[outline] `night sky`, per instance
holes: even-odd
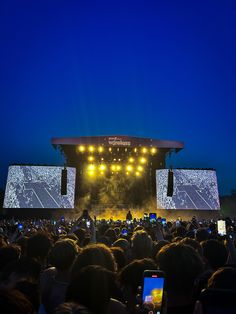
[[[0,185],[5,187],[8,164],[16,163],[62,164],[62,159],[59,152],[53,149],[50,142],[52,137],[86,136],[91,135],[125,135],[184,141],[185,149],[177,155],[173,155],[169,163],[176,167],[189,167],[216,168],[221,194],[228,194],[236,185],[236,147],[235,143],[236,127],[235,117],[236,113],[236,1],[208,0],[185,1],[179,0],[125,0],[113,1],[93,0],[37,1],[1,0],[0,5],[0,80],[1,130]]]

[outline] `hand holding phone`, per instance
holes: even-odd
[[[142,299],[143,303],[148,304],[152,304],[154,308],[155,312],[153,313],[158,314],[162,314],[163,302],[164,289],[165,277],[163,271],[147,270],[145,272],[144,270],[143,285],[143,290]]]
[[[225,236],[226,234],[226,222],[223,220],[218,220],[217,222],[217,226],[218,234],[222,236]]]

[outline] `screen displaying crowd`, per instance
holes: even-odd
[[[218,188],[217,181],[216,172],[212,170],[193,170],[173,169],[173,197],[167,197],[168,177],[168,169],[164,169],[162,170],[157,170],[156,173],[157,204],[157,208],[168,209],[187,209],[210,210],[219,210],[220,208]]]
[[[44,166],[9,166],[8,175],[6,188],[4,202],[4,208],[74,208],[75,188],[75,178],[76,172],[75,168],[67,167],[67,195],[61,195],[61,183],[62,167]]]
[[[46,313],[109,314],[174,313],[192,314],[235,313],[236,281],[236,255],[235,240],[236,228],[234,220],[229,218],[225,219],[225,233],[218,232],[216,220],[198,220],[194,217],[189,221],[168,221],[162,217],[146,216],[142,219],[135,219],[129,211],[126,221],[100,220],[90,216],[86,210],[77,220],[67,220],[63,217],[58,220],[15,220],[0,220],[0,305],[1,313]],[[158,300],[158,312],[151,297],[147,297],[148,303],[142,302],[143,274],[148,270],[153,272],[162,271],[163,277],[154,291]],[[163,290],[160,295],[160,282]]]

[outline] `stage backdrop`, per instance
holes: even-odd
[[[63,167],[49,166],[21,166],[15,165],[9,167],[4,202],[4,208],[74,208],[75,188],[76,169],[71,167],[67,167],[67,188],[66,195],[61,195],[61,180]]]
[[[216,210],[220,209],[219,197],[216,173],[214,170],[197,170],[175,169],[173,171],[173,197],[167,196],[168,180],[168,169],[156,170],[156,181],[157,203],[157,207],[161,209],[173,209]]]

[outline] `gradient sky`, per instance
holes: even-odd
[[[3,188],[6,182],[7,166],[12,163],[62,164],[62,160],[59,152],[54,150],[50,143],[51,137],[121,134],[184,141],[185,149],[178,154],[171,157],[170,163],[177,167],[216,167],[221,194],[230,193],[231,189],[236,188],[236,147],[235,143],[236,127],[235,119],[236,113],[236,1],[208,0],[188,1],[178,0],[127,0],[111,1],[95,0],[36,1],[1,0],[0,5],[0,79],[1,131],[0,184]]]

